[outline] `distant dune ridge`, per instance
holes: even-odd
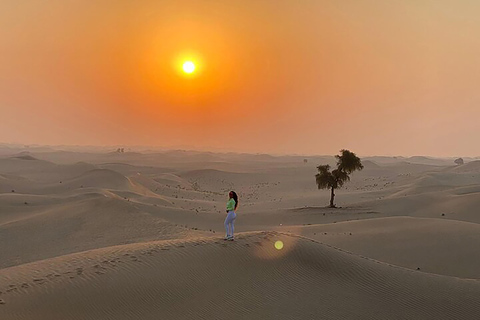
[[[330,192],[317,190],[315,183],[316,165],[336,162],[333,157],[278,156],[184,151],[148,152],[84,152],[37,148],[29,151],[0,147],[0,295],[0,319],[354,319],[477,319],[480,312],[480,213],[480,160],[465,158],[465,164],[456,165],[452,159],[373,157],[363,158],[364,170],[352,174],[350,182],[337,192],[337,209],[327,208]],[[240,196],[235,242],[223,242],[226,195],[234,189]],[[283,249],[275,249],[275,241],[283,241]]]

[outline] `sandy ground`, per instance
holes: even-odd
[[[352,180],[336,193],[337,209],[328,209],[329,191],[317,190],[314,177],[317,164],[334,164],[334,157],[313,157],[207,153],[184,151],[144,152],[59,151],[48,148],[0,148],[0,319],[466,319],[478,319],[480,312],[480,175],[480,160],[470,159],[463,165],[455,166],[452,159],[371,157],[363,159],[365,170],[352,174]],[[224,242],[224,209],[229,189],[237,191],[241,200],[236,223],[236,242]],[[276,241],[282,241],[283,249],[275,249]]]

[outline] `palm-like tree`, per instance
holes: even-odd
[[[334,190],[343,186],[345,182],[349,181],[351,173],[357,170],[362,170],[363,166],[360,159],[354,153],[344,149],[340,151],[342,155],[336,155],[337,163],[337,168],[330,172],[330,165],[321,165],[317,167],[318,171],[316,175],[316,183],[319,189],[331,189],[330,207],[333,208],[335,207],[334,200],[335,195]]]

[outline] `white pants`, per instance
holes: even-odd
[[[234,222],[236,218],[236,215],[234,211],[229,211],[227,214],[227,216],[224,223],[226,231],[226,236],[229,237],[233,237],[234,233]]]

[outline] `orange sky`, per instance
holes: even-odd
[[[0,142],[34,144],[125,145],[141,145],[252,152],[326,154],[335,153],[342,148],[349,148],[361,155],[397,155],[480,156],[480,2],[472,0],[365,1],[361,0],[301,1],[131,1],[111,0],[87,1],[73,0],[43,1],[3,0],[0,4]],[[194,77],[186,77],[178,71],[178,60],[189,56],[197,62],[198,70]]]

